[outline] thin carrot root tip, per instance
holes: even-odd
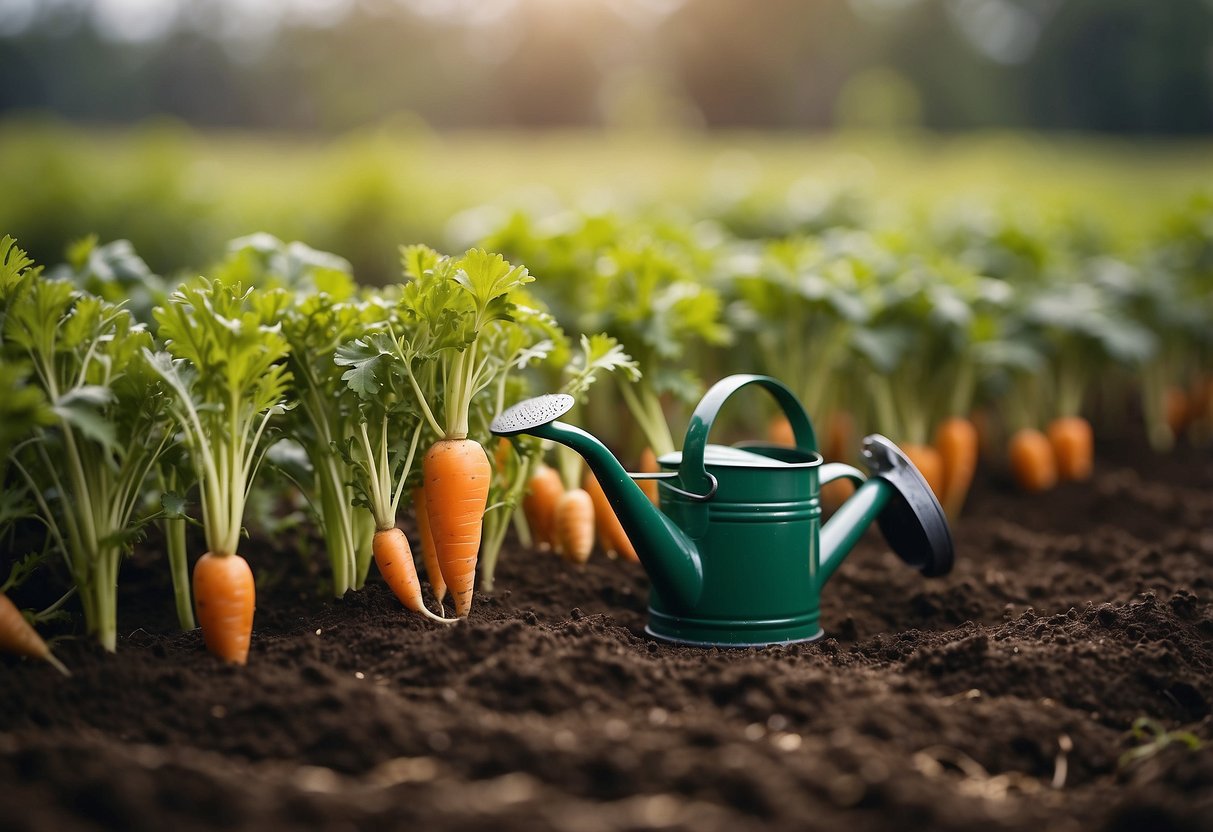
[[[373,540],[373,553],[376,564],[385,582],[396,596],[407,609],[437,622],[450,623],[454,620],[437,616],[425,606],[410,545],[402,530],[398,528],[376,531]]]
[[[66,676],[71,676],[70,672],[51,652],[49,647],[37,632],[28,622],[13,602],[0,592],[0,651],[14,655],[44,661]]]
[[[487,502],[492,472],[492,466],[483,447],[472,439],[445,439],[434,443],[423,458],[423,474],[426,509],[442,576],[452,596],[457,617],[466,617],[470,611],[482,530],[482,521]]]
[[[247,562],[238,555],[217,555],[207,552],[198,561],[193,572],[193,582],[197,617],[207,649],[213,654],[227,662],[242,665],[247,664],[255,609],[255,587],[253,574]]]

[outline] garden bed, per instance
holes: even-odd
[[[142,552],[124,567],[117,656],[77,639],[56,650],[75,673],[65,681],[45,665],[0,661],[0,830],[248,828],[577,830],[684,829],[1122,829],[1207,828],[1213,805],[1213,458],[1187,451],[1163,458],[1106,447],[1094,480],[1038,496],[1018,495],[995,479],[980,483],[956,532],[958,566],[946,579],[924,581],[868,536],[825,590],[822,642],[763,650],[706,650],[662,645],[642,635],[647,582],[639,568],[597,557],[582,570],[511,544],[503,555],[496,595],[478,595],[470,620],[446,630],[405,611],[378,578],[340,602],[319,599],[320,544],[313,576],[282,568],[288,556],[246,547],[261,592],[249,666],[227,666],[205,653],[199,632],[177,633],[165,567]],[[1124,767],[1117,758],[1142,743],[1127,731],[1143,715],[1170,730],[1187,729],[1207,743],[1194,752],[1179,742]]]

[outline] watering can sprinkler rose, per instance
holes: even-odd
[[[822,462],[810,420],[794,394],[778,380],[760,375],[732,375],[715,384],[698,404],[690,421],[682,451],[660,457],[661,474],[630,475],[600,441],[580,428],[557,421],[575,402],[567,394],[547,395],[522,401],[497,416],[491,427],[500,436],[527,434],[565,444],[585,458],[623,525],[652,583],[647,632],[663,640],[701,646],[760,646],[816,640],[824,633],[819,624],[821,589],[871,523],[875,520],[895,554],[928,577],[946,574],[953,564],[953,545],[944,512],[922,476],[894,444],[879,434],[864,438],[862,452],[869,474],[846,464]],[[708,435],[721,407],[734,393],[753,384],[773,395],[794,429],[796,448],[751,443],[734,447],[707,444]],[[823,527],[821,521],[820,486],[843,477],[852,480],[858,488]],[[660,509],[654,507],[634,480],[648,475],[659,481]]]

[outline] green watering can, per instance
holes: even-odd
[[[894,444],[879,434],[864,438],[862,452],[870,475],[842,463],[823,464],[809,418],[793,393],[776,379],[758,375],[736,375],[721,380],[709,390],[692,414],[682,451],[660,457],[661,474],[629,474],[601,442],[581,428],[555,421],[574,405],[573,397],[559,393],[526,400],[497,415],[490,429],[499,436],[529,434],[566,445],[584,457],[610,501],[652,582],[647,633],[668,641],[701,646],[758,646],[816,640],[824,633],[819,623],[821,589],[872,522],[876,521],[893,551],[927,577],[947,574],[953,563],[953,543],[942,508],[918,470]],[[751,384],[772,394],[792,425],[796,448],[753,443],[732,447],[707,444],[710,428],[727,398]],[[820,486],[845,477],[859,487],[823,527],[821,523]],[[633,479],[658,478],[661,510],[656,509]]]

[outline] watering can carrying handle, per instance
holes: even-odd
[[[791,425],[797,449],[813,453],[818,450],[814,429],[800,402],[788,387],[772,377],[753,374],[739,374],[724,378],[711,387],[700,401],[691,417],[683,446],[679,478],[688,491],[705,493],[713,489],[713,479],[705,469],[704,456],[708,436],[715,419],[727,399],[740,389],[753,384],[763,387],[773,396]]]

